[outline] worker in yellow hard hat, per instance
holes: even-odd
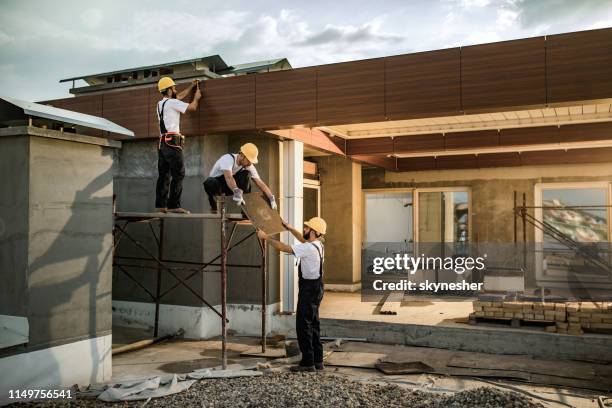
[[[304,227],[302,233],[283,221],[285,228],[300,242],[291,246],[270,237],[265,232],[258,230],[257,235],[262,240],[266,240],[274,247],[280,251],[293,254],[299,259],[299,266],[298,270],[299,282],[298,300],[296,315],[296,329],[299,347],[302,354],[300,364],[289,368],[293,371],[308,371],[323,370],[323,349],[320,338],[319,307],[324,294],[324,286],[323,282],[324,248],[320,238],[326,233],[327,227],[326,221],[319,217],[314,217],[304,223]]]
[[[234,201],[240,205],[243,203],[243,193],[249,193],[251,190],[251,179],[265,195],[271,208],[277,210],[277,205],[274,195],[270,189],[260,177],[254,165],[258,162],[258,149],[254,143],[247,143],[242,145],[238,153],[229,153],[220,157],[214,165],[208,177],[204,183],[204,188],[207,193],[212,212],[217,212],[215,196],[220,195],[232,195]]]
[[[195,112],[202,96],[198,80],[193,80],[189,87],[177,94],[175,82],[169,77],[162,77],[158,82],[158,89],[163,98],[157,103],[156,111],[159,122],[160,137],[158,147],[158,178],[156,188],[156,207],[158,212],[168,212],[188,214],[189,212],[181,207],[182,184],[185,173],[184,159],[182,150],[184,143],[184,137],[180,131],[180,115],[189,112]],[[193,92],[193,97],[191,103],[181,101],[188,95]]]

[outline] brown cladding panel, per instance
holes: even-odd
[[[359,155],[382,154],[393,154],[393,139],[389,137],[381,137],[379,138],[349,139],[346,142],[346,155]]]
[[[385,121],[384,96],[384,59],[374,59],[321,66],[317,68],[317,123],[324,125],[343,124],[361,122]]]
[[[522,145],[538,144],[555,143],[559,143],[559,128],[556,126],[547,126],[543,127],[524,128],[506,129],[501,129],[499,137],[501,146]]]
[[[497,167],[501,167],[520,166],[521,162],[519,153],[515,152],[510,152],[506,153],[501,153],[479,154],[477,158],[477,166],[480,168]]]
[[[445,136],[445,149],[451,149],[475,148],[486,147],[494,147],[499,145],[499,135],[497,130],[485,130],[483,131],[477,131],[453,133],[447,133]]]
[[[149,136],[148,129],[148,89],[136,89],[127,91],[106,93],[103,97],[103,114],[104,118],[133,131],[136,137],[143,138]]]
[[[460,48],[450,49],[389,57],[385,59],[385,82],[386,113],[389,120],[395,120],[421,116],[427,116],[460,114],[461,110],[460,85]]]
[[[216,79],[204,81],[201,85],[203,92],[203,98],[199,108],[200,118],[200,133],[254,129],[255,125],[255,75],[244,75],[235,77]]]
[[[460,155],[438,156],[436,159],[436,169],[456,169],[473,168],[478,166],[477,156],[473,154],[469,155]]]
[[[601,99],[612,97],[612,28],[547,36],[546,45],[548,96],[548,103]]]
[[[612,139],[612,123],[608,122],[604,122],[600,123],[593,123],[583,124],[567,125],[561,126],[559,130],[561,142],[573,142],[588,141]]]
[[[444,136],[440,134],[427,134],[423,135],[419,135],[396,137],[394,139],[394,153],[407,153],[423,151],[440,151],[444,150]]]
[[[262,129],[289,126],[314,124],[316,120],[316,68],[305,68],[260,74],[256,75],[256,127]]]
[[[413,171],[432,170],[436,169],[436,159],[433,157],[417,157],[413,158],[398,158],[397,163],[397,167],[399,171]]]
[[[530,105],[544,105],[546,101],[545,54],[545,44],[544,37],[464,47],[461,52],[461,68],[462,100],[463,110],[467,112],[475,110],[485,110]]]

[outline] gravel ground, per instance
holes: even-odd
[[[351,407],[397,407],[442,408],[497,408],[543,408],[542,404],[534,403],[520,394],[502,391],[495,388],[485,387],[447,395],[408,390],[395,385],[380,385],[359,383],[337,375],[314,373],[280,373],[276,372],[257,377],[247,377],[231,379],[213,379],[199,381],[185,392],[149,401],[145,407],[226,407],[230,408],[247,407],[285,408],[294,407],[328,407],[332,408]],[[40,406],[45,407],[142,407],[145,401],[127,402],[112,404],[94,400],[80,400],[72,403],[56,402],[47,402],[43,404],[15,404],[10,407]]]

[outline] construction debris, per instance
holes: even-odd
[[[518,393],[501,391],[491,387],[477,389],[449,394],[444,394],[410,390],[396,385],[363,384],[340,376],[318,373],[270,373],[262,376],[227,379],[213,379],[199,381],[184,392],[146,401],[146,407],[212,407],[216,408],[257,407],[277,408],[294,407],[404,407],[408,406],[421,408],[448,407],[476,408],[487,407],[540,408],[544,406]],[[115,405],[96,400],[76,400],[70,404],[77,407],[111,407]],[[120,406],[125,407],[143,407],[143,402],[129,401]],[[63,402],[48,402],[44,406],[49,407],[62,406]],[[21,403],[13,406],[34,406]]]

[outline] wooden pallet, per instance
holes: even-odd
[[[503,317],[476,317],[473,313],[469,315],[469,324],[475,325],[479,324],[488,323],[502,323],[509,324],[513,328],[519,328],[525,326],[554,326],[557,322],[550,320],[524,319],[517,318]]]

